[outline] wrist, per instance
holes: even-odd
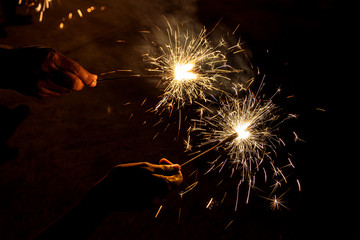
[[[49,52],[54,50],[45,47],[33,46],[35,47],[13,48],[15,49],[0,48],[0,71],[1,75],[0,84],[0,88],[11,89],[19,92],[26,95],[33,95],[37,88],[36,83],[38,79],[41,68],[42,63],[46,57]]]

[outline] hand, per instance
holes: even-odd
[[[69,58],[50,48],[36,47],[24,47],[26,48],[11,49],[7,50],[7,61],[4,68],[7,73],[6,80],[11,88],[26,95],[45,97],[57,97],[73,91],[80,91],[86,86],[95,87],[97,83],[97,76],[88,72],[81,65]]]
[[[161,203],[161,200],[172,190],[181,184],[182,180],[182,176],[179,165],[173,164],[169,161],[165,159],[161,159],[158,165],[145,162],[123,164],[115,166],[88,194],[82,201],[69,212],[36,237],[39,239],[88,239],[90,235],[101,222],[110,214],[115,211],[138,211]]]
[[[165,159],[161,159],[158,165],[145,162],[137,163],[131,163],[118,165],[111,170],[109,174],[102,179],[93,189],[90,194],[98,203],[103,204],[110,212],[115,211],[136,211],[145,209],[155,205],[159,205],[168,193],[180,185],[183,179],[180,169],[180,165],[171,163],[171,162]]]

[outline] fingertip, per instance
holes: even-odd
[[[93,81],[90,85],[90,87],[96,87],[97,83],[96,79],[95,81]]]
[[[181,169],[181,166],[178,164],[173,164],[172,166],[174,170],[178,171],[178,173]]]
[[[181,169],[181,166],[178,164],[174,164],[165,158],[162,158],[159,162],[159,164],[164,165],[169,165],[169,167],[174,171],[178,171],[178,173]]]
[[[91,84],[88,86],[92,87],[94,87],[98,84],[97,83],[98,76],[94,74],[91,74],[90,80],[91,79],[92,80]]]

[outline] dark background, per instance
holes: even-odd
[[[296,178],[301,180],[302,191],[298,192],[295,182],[287,195],[285,204],[292,210],[270,211],[267,202],[254,196],[248,205],[241,203],[238,211],[234,212],[234,193],[229,192],[228,201],[210,210],[205,207],[210,198],[218,194],[214,187],[217,183],[216,176],[202,176],[199,185],[181,200],[176,192],[169,195],[158,218],[154,218],[157,208],[139,213],[113,213],[93,234],[92,239],[324,239],[331,237],[342,239],[360,239],[359,230],[351,226],[356,209],[354,204],[356,193],[354,173],[356,157],[353,157],[351,121],[355,115],[352,106],[351,81],[344,74],[352,70],[343,66],[350,60],[343,55],[348,41],[345,28],[348,24],[345,20],[346,8],[337,1],[258,0],[254,1],[173,1],[169,2],[125,1],[94,1],[76,0],[53,4],[45,13],[43,23],[38,22],[38,14],[34,14],[32,25],[5,27],[8,36],[0,40],[1,44],[20,46],[37,44],[51,46],[77,61],[91,72],[98,74],[116,69],[132,69],[136,72],[140,71],[142,66],[140,54],[144,52],[143,38],[139,31],[152,29],[153,25],[161,21],[162,14],[182,20],[189,19],[210,29],[222,18],[221,26],[231,31],[240,23],[236,37],[241,37],[246,42],[253,65],[259,67],[261,73],[266,74],[267,87],[281,86],[282,90],[279,103],[286,111],[300,115],[290,126],[304,142],[289,145],[293,157]],[[182,142],[172,141],[176,135],[175,127],[153,138],[159,129],[151,127],[155,120],[153,115],[144,111],[156,103],[159,92],[155,87],[156,79],[129,79],[99,82],[97,87],[55,99],[35,99],[7,90],[0,90],[0,103],[10,109],[25,103],[30,109],[30,114],[6,143],[19,149],[18,157],[10,161],[3,160],[0,166],[0,239],[28,239],[66,212],[84,196],[94,183],[116,164],[141,161],[157,162],[163,156],[174,162],[181,163],[187,159]],[[194,165],[183,168],[185,186],[193,182]],[[74,15],[73,20],[65,20],[63,30],[58,29],[60,22],[71,11]],[[97,9],[91,13],[86,13],[86,8],[93,6]],[[84,13],[83,19],[75,14],[78,8]],[[26,13],[25,7],[19,7],[17,12]],[[139,105],[147,98],[143,107]],[[106,6],[102,12],[99,6]],[[179,207],[182,215],[179,221]],[[291,94],[296,97],[287,99]]]

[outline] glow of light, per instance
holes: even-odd
[[[83,17],[83,15],[80,9],[78,9],[77,12],[80,17]]]
[[[40,12],[42,7],[42,5],[40,2],[37,7],[35,9],[36,12]]]
[[[190,72],[193,69],[194,65],[195,64],[188,63],[186,64],[178,64],[175,66],[174,75],[174,79],[178,81],[191,80],[193,80],[197,78],[197,74]]]
[[[235,130],[238,136],[237,137],[238,140],[245,139],[247,139],[249,137],[250,133],[247,128],[249,127],[249,124],[247,123],[242,123],[244,124],[240,124],[235,127]]]
[[[274,211],[276,210],[280,210],[282,208],[286,208],[284,209],[291,210],[285,205],[285,201],[283,200],[283,196],[285,195],[287,191],[285,192],[279,197],[278,198],[275,194],[274,196],[269,198],[264,198],[270,201],[270,209]]]

